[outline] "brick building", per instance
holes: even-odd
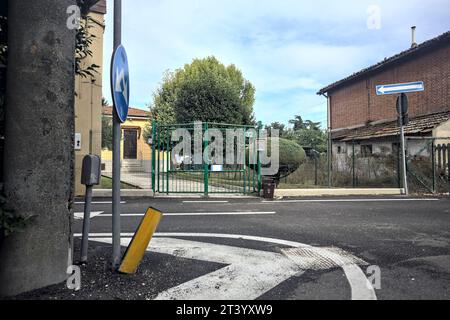
[[[398,148],[399,134],[399,128],[397,124],[396,95],[377,96],[376,91],[377,85],[423,81],[425,85],[425,92],[408,94],[410,109],[409,113],[411,121],[405,130],[407,137],[429,137],[450,138],[450,31],[438,37],[418,45],[414,43],[410,49],[334,83],[320,90],[317,94],[324,95],[328,100],[328,126],[331,132],[332,152],[333,156],[349,155],[355,145],[356,152],[363,157],[379,153],[387,154],[392,153]],[[422,146],[424,142],[418,139],[408,141],[408,154],[416,156],[419,152],[427,152]]]

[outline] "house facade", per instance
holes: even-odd
[[[427,138],[443,138],[438,143],[448,144],[450,136],[450,31],[438,37],[418,45],[414,44],[410,49],[321,89],[317,94],[325,96],[328,100],[328,127],[331,134],[331,146],[333,158],[341,159],[341,164],[344,159],[352,156],[354,152],[361,158],[368,158],[374,155],[398,154],[400,129],[397,123],[396,95],[377,96],[376,91],[376,86],[390,84],[423,81],[425,85],[425,92],[408,93],[410,124],[404,129],[408,139],[408,155],[412,157],[429,156],[430,149],[426,148]]]
[[[121,125],[122,132],[121,149],[121,171],[124,173],[145,173],[150,177],[149,173],[151,173],[152,149],[144,137],[144,131],[146,126],[149,125],[151,116],[150,112],[134,108],[130,108],[129,111],[127,121]],[[103,167],[103,172],[108,176],[112,171],[112,151],[106,148],[101,151]],[[113,107],[109,106],[103,106],[102,115],[112,122],[113,116]]]
[[[90,34],[94,36],[93,41],[89,48],[92,52],[92,56],[88,56],[82,60],[82,68],[86,68],[94,64],[99,67],[95,73],[91,76],[86,77],[76,76],[75,83],[75,143],[75,191],[77,196],[83,195],[85,191],[85,186],[81,185],[81,172],[83,159],[87,154],[101,155],[101,135],[102,125],[101,121],[102,113],[102,86],[104,66],[103,59],[103,45],[105,26],[104,17],[106,13],[106,0],[99,0],[92,6],[88,15],[88,30]]]

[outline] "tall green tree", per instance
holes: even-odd
[[[194,59],[191,64],[187,64],[182,68],[172,72],[167,71],[164,75],[162,83],[154,95],[151,110],[153,118],[161,123],[172,123],[176,122],[185,123],[197,121],[239,124],[255,124],[253,106],[255,99],[255,88],[249,81],[244,78],[242,72],[233,65],[225,66],[214,57],[208,57],[204,59]]]
[[[291,137],[291,140],[293,140],[303,147],[310,147],[322,153],[327,151],[327,137],[326,133],[321,130],[307,129],[303,129],[301,130],[295,131]]]
[[[310,147],[320,152],[326,152],[327,148],[327,136],[325,132],[321,129],[321,123],[308,120],[303,120],[302,116],[297,115],[294,119],[289,121],[290,124],[293,124],[293,128],[286,131],[283,136],[285,138],[296,142],[303,147]]]
[[[274,129],[279,131],[279,137],[282,138],[285,136],[286,132],[286,125],[279,122],[275,122],[265,127],[266,130],[270,130]]]
[[[102,117],[102,149],[112,150],[113,138],[113,122],[111,117],[103,116]]]
[[[321,123],[319,122],[314,122],[310,120],[306,120],[305,122],[305,126],[307,130],[320,131],[321,129]]]
[[[306,129],[306,125],[302,117],[297,115],[294,119],[289,121],[289,123],[294,125],[294,126],[293,130],[295,131],[303,129]]]
[[[177,97],[177,88],[179,87],[180,77],[175,73],[173,73],[167,70],[164,74],[162,82],[160,86],[153,95],[153,102],[150,108],[152,119],[157,121],[161,124],[171,124],[176,122],[176,117],[174,107]]]

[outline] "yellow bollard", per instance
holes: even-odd
[[[153,208],[149,208],[146,213],[125,254],[121,265],[119,269],[120,273],[131,274],[136,273],[138,267],[142,260],[151,240],[154,233],[162,218],[163,214],[159,211]]]

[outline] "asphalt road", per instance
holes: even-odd
[[[221,199],[217,200],[185,199],[152,199],[126,200],[122,205],[122,229],[125,245],[138,226],[146,209],[151,206],[162,211],[165,215],[147,253],[154,263],[154,268],[146,264],[153,276],[164,281],[155,281],[151,298],[170,299],[324,299],[450,299],[450,199],[411,199],[393,198],[370,198],[315,199],[268,202],[257,199]],[[111,206],[108,200],[96,199],[93,208],[97,215],[91,219],[91,246],[110,246]],[[76,242],[82,230],[82,220],[75,220]],[[83,203],[75,204],[75,212],[83,212]]]

